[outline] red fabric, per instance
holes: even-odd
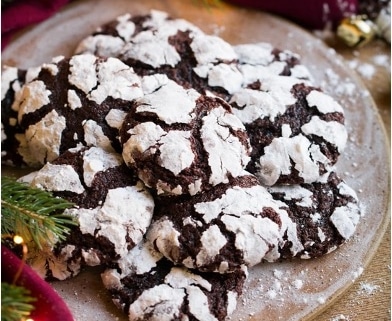
[[[31,314],[31,319],[39,321],[52,321],[56,320],[67,321],[75,321],[69,309],[65,303],[55,290],[34,271],[10,250],[2,244],[1,247],[1,272],[2,282],[6,282],[11,283],[20,266],[23,265],[22,271],[19,277],[16,281],[16,285],[24,287],[30,291],[32,297],[36,298],[36,300],[33,304],[35,308]]]
[[[357,12],[358,8],[358,0],[226,0],[236,5],[259,9],[279,15],[289,19],[301,25],[306,28],[315,29],[323,29],[330,21],[334,27],[344,17]],[[54,14],[64,5],[71,0],[14,0],[10,5],[2,10],[2,19],[1,23],[2,33],[2,49],[8,44],[14,34],[21,29],[32,24],[40,22],[48,18]]]
[[[7,45],[15,33],[25,27],[42,21],[48,18],[57,12],[57,11],[70,0],[15,0],[2,10],[1,17],[1,28],[2,34],[1,45],[2,49]]]
[[[358,9],[358,0],[228,0],[226,1],[240,6],[244,6],[261,10],[279,15],[291,20],[309,29],[324,29],[329,21],[334,28],[343,18],[356,13]]]

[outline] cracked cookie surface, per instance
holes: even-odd
[[[57,57],[50,63],[41,65],[38,69],[37,76],[22,87],[18,102],[18,122],[24,131],[27,143],[31,153],[38,163],[44,164],[55,159],[68,149],[79,145],[100,147],[112,152],[121,152],[120,144],[118,140],[118,131],[124,117],[131,107],[132,100],[143,95],[139,78],[132,69],[115,58],[102,59],[90,54],[72,56],[71,58]],[[111,86],[115,82],[117,86]]]
[[[66,239],[55,244],[54,248],[46,249],[47,256],[39,255],[30,255],[30,264],[44,276],[64,279],[76,275],[79,271],[81,266],[86,265],[92,266],[109,263],[126,255],[130,249],[140,242],[150,224],[154,209],[154,200],[144,185],[128,167],[124,164],[120,154],[110,153],[96,147],[82,147],[67,151],[55,160],[47,163],[39,170],[21,179],[29,182],[30,186],[52,192],[56,196],[66,199],[74,203],[75,207],[66,210],[64,214],[74,217],[78,225],[72,228]]]
[[[250,147],[248,138],[243,125],[237,117],[232,113],[229,105],[219,98],[205,96],[192,89],[186,89],[169,79],[165,75],[158,74],[151,76],[145,76],[142,80],[144,97],[136,100],[134,108],[127,115],[121,129],[121,139],[123,146],[122,154],[126,164],[135,169],[140,179],[149,187],[153,188],[159,194],[179,195],[184,194],[195,195],[240,174],[249,161]]]
[[[205,273],[175,265],[156,251],[148,241],[143,241],[126,256],[118,261],[113,268],[107,269],[102,275],[104,286],[108,289],[114,303],[128,315],[129,320],[198,320],[202,321],[211,320],[226,320],[235,309],[238,298],[241,294],[247,274],[247,270],[244,266],[231,273],[223,275],[215,273]]]

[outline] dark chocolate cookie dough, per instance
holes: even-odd
[[[69,200],[75,204],[74,208],[67,209],[64,213],[74,217],[78,225],[72,228],[65,241],[57,242],[53,249],[47,249],[46,256],[30,254],[30,263],[45,276],[60,279],[68,278],[76,274],[82,265],[98,265],[114,261],[127,254],[130,249],[140,242],[150,224],[154,208],[154,200],[144,185],[128,167],[124,164],[120,154],[111,153],[96,147],[83,147],[73,150],[69,150],[52,162],[44,164],[43,168],[20,180],[28,180],[31,186],[52,192],[56,196]]]
[[[161,320],[198,320],[202,321],[213,320],[226,320],[235,309],[238,298],[241,294],[247,274],[247,270],[244,266],[229,274],[205,273],[175,265],[156,251],[148,241],[143,241],[126,256],[118,261],[113,268],[106,270],[102,275],[102,279],[105,286],[109,291],[115,304],[128,315],[129,320]]]
[[[72,56],[71,58],[57,57],[50,63],[41,65],[36,78],[22,87],[18,109],[18,122],[25,132],[27,144],[36,160],[42,164],[55,159],[68,149],[79,145],[100,147],[112,152],[122,152],[118,138],[118,130],[126,113],[131,107],[131,101],[143,95],[139,78],[132,69],[115,58],[102,59],[90,54]]]
[[[121,140],[123,144],[123,158],[128,165],[135,169],[140,179],[159,194],[179,195],[184,194],[197,194],[240,174],[249,161],[250,147],[249,141],[243,125],[239,119],[232,113],[229,105],[220,98],[202,95],[192,89],[186,89],[161,74],[146,76],[142,79],[144,97],[136,100],[132,109],[125,118],[121,131]]]

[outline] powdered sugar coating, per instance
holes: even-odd
[[[41,108],[50,102],[49,97],[51,93],[50,91],[46,89],[45,83],[39,80],[36,80],[31,82],[27,85],[23,87],[23,93],[22,91],[23,99],[22,103],[17,110],[22,110],[22,112],[26,114],[31,113]],[[21,120],[21,114],[19,114],[19,123]]]
[[[43,279],[47,278],[61,280],[68,279],[79,274],[82,264],[80,255],[75,255],[76,246],[72,245],[63,246],[58,253],[54,254],[52,247],[45,247],[40,250],[33,248],[28,251],[27,262],[38,275]]]
[[[130,110],[132,101],[136,98],[143,96],[140,80],[133,70],[117,59],[113,58],[102,59],[90,54],[72,56],[71,58],[57,57],[49,64],[44,64],[39,67],[39,72],[34,80],[24,85],[18,102],[18,121],[25,132],[27,144],[33,153],[34,158],[41,164],[55,159],[66,150],[81,144],[87,146],[97,146],[112,152],[120,150],[118,139],[118,130],[126,111]]]
[[[310,107],[314,107],[316,108],[322,113],[327,114],[325,113],[338,112],[342,113],[344,112],[342,106],[338,103],[330,96],[322,92],[317,90],[313,90],[307,95],[306,99]]]
[[[98,28],[95,34],[88,37],[78,44],[78,46],[75,51],[78,54],[87,52],[92,53],[98,56],[105,57],[116,57],[120,52],[123,47],[127,41],[129,41],[131,37],[135,30],[135,24],[130,20],[131,16],[129,13],[116,17],[114,29],[116,33],[115,35],[103,34],[98,33],[102,31],[102,28]]]
[[[86,97],[100,105],[108,97],[131,101],[136,98],[139,98],[142,94],[140,87],[140,82],[139,77],[135,74],[131,68],[127,68],[120,60],[110,57],[103,61],[97,63],[97,56],[85,54],[86,55],[75,55],[70,60],[70,73],[68,77],[70,83],[82,90],[88,96]],[[117,86],[112,86],[114,82]]]
[[[135,59],[155,68],[164,65],[169,65],[173,67],[177,64],[180,58],[174,47],[169,44],[168,38],[176,34],[177,32],[191,30],[196,33],[201,33],[200,29],[186,20],[169,18],[166,12],[151,9],[150,13],[144,16],[133,16],[129,13],[119,16],[113,21],[105,25],[100,27],[91,35],[81,41],[77,46],[76,53],[93,53],[99,56],[106,57],[122,57],[121,60]]]
[[[78,46],[77,53],[86,52],[107,56],[108,52],[112,52],[112,56],[117,57],[133,68],[140,75],[150,75],[156,73],[164,73],[171,79],[188,88],[193,88],[201,93],[217,95],[228,100],[232,94],[251,84],[256,75],[284,75],[307,80],[311,79],[310,73],[304,65],[300,64],[298,55],[287,50],[283,51],[277,49],[266,43],[244,44],[233,46],[220,37],[206,34],[192,24],[181,19],[175,19],[168,16],[165,12],[152,10],[149,14],[137,16],[125,15],[101,27],[92,35],[83,40]],[[128,29],[127,37],[120,36],[118,28],[124,21],[133,22],[123,29]],[[109,42],[105,49],[104,41]],[[123,49],[119,48],[123,42]]]
[[[32,70],[22,70],[15,67],[5,66],[2,68],[1,87],[2,85],[1,93],[2,97],[1,102],[1,148],[2,152],[1,156],[2,160],[2,164],[13,166],[24,166],[37,167],[40,165],[32,156],[28,147],[24,131],[18,123],[18,110],[19,106],[17,102],[19,101],[21,93],[21,88],[26,81],[30,81],[34,76]]]
[[[273,77],[263,77],[260,86],[259,90],[255,90],[247,88],[242,89],[236,92],[232,97],[229,102],[232,106],[238,107],[233,109],[233,113],[245,124],[251,123],[259,118],[267,118],[271,121],[275,121],[278,116],[284,113],[289,105],[293,105],[297,100],[291,92],[292,87],[300,82],[296,79],[291,77],[275,76]],[[258,72],[257,80],[260,80],[260,76]]]
[[[361,214],[360,205],[356,194],[353,189],[346,184],[334,171],[324,175],[320,181],[309,184],[305,184],[285,186],[275,186],[268,188],[274,199],[282,201],[285,205],[292,221],[299,223],[296,233],[303,246],[302,250],[291,251],[290,245],[287,241],[280,251],[283,258],[290,258],[295,256],[307,259],[321,256],[334,250],[353,236],[359,221]]]
[[[237,117],[232,114],[228,105],[222,100],[203,96],[192,89],[185,89],[169,79],[165,76],[159,77],[156,75],[143,77],[143,88],[147,88],[152,93],[145,93],[144,97],[135,101],[135,108],[127,117],[122,129],[123,157],[126,163],[137,170],[139,176],[146,185],[157,190],[159,194],[194,194],[223,182],[227,182],[230,176],[238,177],[249,160],[249,147],[244,126]]]
[[[274,185],[279,179],[281,175],[289,176],[292,172],[294,170],[298,171],[301,179],[302,179],[306,182],[314,182],[320,177],[319,170],[318,161],[328,162],[328,159],[320,152],[319,148],[312,148],[311,142],[302,135],[292,137],[286,136],[276,138],[267,146],[264,149],[265,154],[259,158],[259,170],[255,172],[263,184],[270,186]],[[295,165],[293,169],[292,165],[293,161]]]
[[[240,131],[244,129],[243,125],[237,117],[224,108],[220,107],[214,109],[206,116],[202,119],[201,138],[204,146],[209,156],[208,162],[212,172],[210,178],[209,183],[215,185],[228,182],[228,177],[235,177],[242,173],[242,169],[245,167],[249,160],[248,153],[248,148],[239,138],[232,134],[234,131]]]
[[[217,186],[206,195],[198,195],[191,197],[179,199],[163,199],[157,207],[154,220],[148,232],[147,237],[163,255],[177,264],[182,264],[187,267],[211,272],[228,273],[242,265],[253,266],[264,260],[272,261],[277,260],[280,256],[278,249],[286,241],[293,245],[293,249],[303,250],[297,238],[295,225],[288,216],[287,212],[280,208],[282,204],[274,201],[266,189],[257,183],[257,179],[244,171],[241,176],[231,180],[230,183]],[[287,239],[283,240],[283,235],[287,235]]]
[[[272,52],[274,48],[271,44],[267,43],[256,43],[254,44],[241,44],[233,46],[235,51],[238,56],[240,62],[244,64],[257,65],[263,65],[265,66],[271,64],[274,60],[274,56]]]
[[[149,17],[142,25],[144,26],[144,30],[134,35],[131,40],[124,46],[119,55],[123,61],[132,60],[139,61],[154,68],[165,66],[175,67],[180,62],[181,58],[174,46],[169,43],[169,38],[180,31],[186,31],[191,30],[195,33],[199,33],[200,31],[197,27],[182,19],[169,19],[167,13],[160,11],[152,10]]]
[[[234,94],[229,102],[233,108],[233,113],[244,122],[253,150],[247,170],[259,177],[260,181],[265,185],[311,183],[316,181],[333,167],[345,147],[347,140],[347,130],[344,124],[344,114],[342,106],[335,101],[332,97],[311,86],[303,80],[285,76],[260,76],[252,88],[245,88]]]
[[[16,83],[15,81],[18,80],[18,68],[9,66],[5,66],[2,71],[1,84],[1,100],[4,100],[8,91],[11,87],[14,91],[18,91],[20,88],[20,83],[17,81]]]
[[[235,307],[237,297],[241,294],[244,281],[247,273],[244,267],[230,274],[222,275],[205,274],[174,265],[153,248],[152,244],[147,241],[143,241],[126,256],[117,262],[118,269],[107,269],[102,275],[102,281],[111,294],[115,304],[127,314],[130,320],[185,320],[189,319],[196,320],[225,320]]]
[[[347,140],[347,136],[348,136],[346,127],[344,125],[337,122],[330,122],[322,120],[319,116],[313,116],[310,121],[302,126],[301,128],[304,134],[309,136],[312,135],[318,136],[323,138],[329,143],[337,147],[338,152],[340,153],[344,150]]]
[[[256,81],[261,80],[260,77],[265,78],[272,76],[276,76],[280,75],[285,76],[289,76],[296,79],[301,79],[304,81],[312,81],[312,76],[307,67],[301,64],[299,55],[288,50],[282,51],[265,42],[259,42],[261,43],[243,44],[232,46],[238,56],[238,67],[243,77],[243,83],[242,87],[245,88]]]
[[[30,186],[46,190],[75,203],[75,207],[68,209],[63,213],[73,216],[78,224],[77,228],[73,227],[66,240],[57,243],[52,254],[60,260],[59,253],[64,250],[67,246],[72,245],[76,247],[72,256],[74,261],[77,257],[81,265],[96,265],[112,261],[126,255],[130,249],[140,242],[150,223],[154,207],[154,201],[147,189],[124,164],[121,155],[108,152],[96,147],[85,148],[81,147],[65,153],[51,163],[46,163],[44,167],[29,177]],[[49,275],[54,276],[52,271],[48,271]]]
[[[62,133],[66,128],[66,121],[65,117],[59,115],[56,110],[53,110],[48,113],[38,122],[29,126],[26,130],[25,133],[26,140],[30,150],[33,151],[35,158],[39,163],[44,164],[48,160],[55,160],[60,154],[60,150]]]
[[[87,120],[83,120],[81,124],[83,129],[84,141],[85,145],[98,147],[106,150],[110,152],[115,152],[114,148],[112,147],[112,143],[110,139],[105,135],[104,131],[100,125],[94,120],[89,119]],[[73,140],[79,140],[79,136],[75,135]]]
[[[202,65],[213,64],[223,61],[229,61],[236,60],[237,56],[231,45],[219,37],[210,35],[196,35],[193,39],[191,46],[195,55],[198,65]]]
[[[342,237],[347,240],[353,236],[360,218],[361,213],[358,209],[359,200],[355,191],[343,181],[337,186],[339,189],[339,193],[344,196],[352,199],[352,202],[344,206],[340,206],[336,208],[332,214],[330,219]]]
[[[160,118],[158,119],[169,125],[176,123],[189,123],[194,119],[195,115],[194,110],[196,106],[196,100],[201,95],[192,89],[187,90],[180,86],[163,75],[163,78],[158,75],[142,77],[143,86],[145,94],[143,98],[138,100],[137,111],[138,113],[149,112],[154,113]]]
[[[83,193],[85,190],[79,178],[79,175],[71,165],[55,165],[50,163],[46,163],[43,168],[38,171],[40,172],[35,172],[32,180],[30,185],[40,189],[55,192],[68,191],[79,194]],[[23,180],[23,177],[20,179]]]

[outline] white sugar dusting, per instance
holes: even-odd
[[[353,281],[354,281],[363,273],[364,269],[363,267],[359,267],[356,271],[353,272]]]
[[[349,321],[350,319],[344,315],[343,314],[339,314],[341,315],[338,315],[330,319],[330,321]]]
[[[373,284],[365,282],[360,282],[360,289],[358,290],[358,294],[362,294],[371,295],[375,293],[376,291],[380,290],[380,286]]]
[[[372,60],[375,65],[385,67],[390,68],[391,64],[390,60],[390,56],[382,54],[379,54],[372,57]]]
[[[339,98],[344,96],[350,98],[348,99],[353,99],[353,98],[358,91],[356,87],[355,83],[352,82],[350,78],[342,79],[333,69],[329,68],[328,67],[325,71],[325,75],[327,80],[326,82],[322,83],[322,87],[329,87],[331,91],[333,91],[335,95],[339,97]]]
[[[349,67],[356,71],[364,78],[369,80],[372,79],[376,72],[376,69],[374,65],[369,63],[360,63],[359,60],[358,60],[355,59],[348,62]]]
[[[379,68],[383,68],[390,73],[390,56],[383,54],[375,55],[367,62],[361,62],[360,59],[353,59],[348,61],[348,66],[359,74],[363,79],[367,80],[371,80],[377,76],[377,72]]]

